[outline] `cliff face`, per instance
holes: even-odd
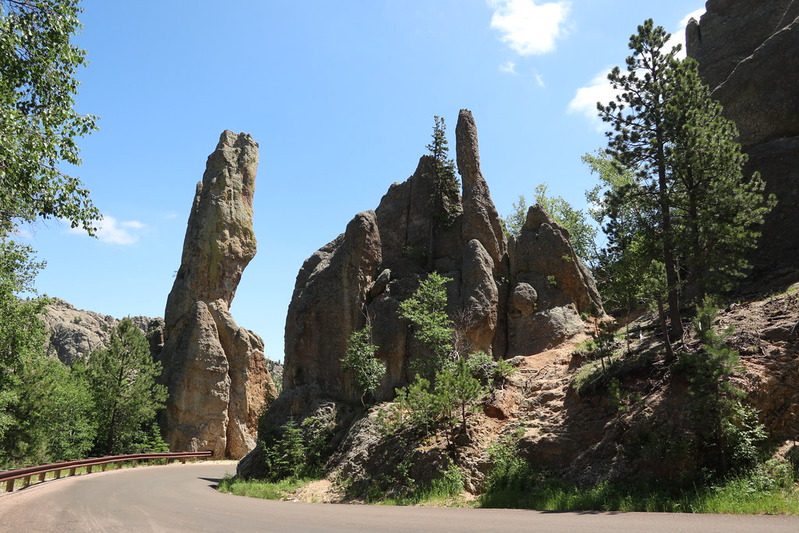
[[[56,357],[69,366],[77,360],[86,359],[93,351],[108,346],[112,331],[120,321],[112,316],[79,309],[65,301],[55,298],[44,310],[42,318],[48,333],[47,353]],[[159,318],[136,316],[130,319],[147,337],[153,358],[159,358],[163,343],[163,320]]]
[[[165,313],[164,345],[161,358],[164,365],[164,380],[169,390],[165,422],[166,437],[172,451],[210,449],[216,457],[240,458],[254,447],[258,417],[266,405],[267,399],[276,396],[275,387],[267,370],[262,340],[254,333],[238,326],[228,311],[244,269],[256,253],[256,244],[252,223],[252,206],[258,157],[258,146],[249,135],[224,131],[215,151],[209,156],[205,173],[197,188],[184,242],[181,265],[168,298]]]
[[[799,268],[799,189],[799,72],[799,2],[791,0],[710,0],[706,3],[707,11],[698,22],[692,20],[686,31],[687,53],[699,62],[700,73],[713,90],[713,94],[724,106],[726,115],[736,123],[740,131],[740,140],[750,160],[746,169],[750,172],[759,171],[767,183],[767,192],[775,194],[780,201],[765,223],[760,247],[752,259],[758,276],[797,272]]]

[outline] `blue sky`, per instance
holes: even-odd
[[[602,74],[625,58],[628,37],[647,16],[679,35],[688,15],[702,13],[702,0],[387,0],[153,1],[117,2],[86,0],[81,19],[85,27],[76,42],[88,51],[89,67],[80,71],[79,111],[98,115],[100,130],[81,142],[84,165],[74,170],[91,190],[93,199],[106,217],[98,240],[70,230],[57,220],[22,228],[21,235],[48,264],[36,283],[40,292],[66,299],[74,305],[119,317],[138,314],[161,316],[179,261],[189,208],[207,158],[223,129],[250,132],[261,146],[254,211],[259,252],[244,274],[231,310],[238,322],[264,337],[268,357],[282,359],[285,316],[297,271],[306,257],[340,233],[355,213],[376,207],[390,183],[407,179],[428,142],[434,115],[443,115],[453,130],[459,108],[472,109],[479,128],[482,166],[500,214],[507,214],[519,194],[530,195],[539,182],[579,207],[585,206],[584,191],[595,182],[579,157],[604,145],[604,137],[593,111],[596,100],[609,96]]]

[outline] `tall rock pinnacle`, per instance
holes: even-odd
[[[258,144],[247,134],[224,131],[215,150],[209,157],[202,181],[198,183],[184,241],[181,265],[168,298],[165,313],[164,347],[162,353],[164,376],[169,392],[165,422],[167,441],[173,451],[211,449],[216,457],[240,458],[255,446],[258,418],[266,403],[277,392],[265,364],[263,341],[255,334],[237,325],[228,311],[243,271],[256,253],[252,207],[258,158]]]

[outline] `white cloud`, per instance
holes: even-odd
[[[678,29],[674,31],[666,45],[666,49],[669,50],[677,45],[681,45],[681,50],[678,54],[678,57],[682,58],[686,58],[686,47],[685,36],[687,25],[692,18],[698,21],[703,13],[704,14],[706,10],[705,8],[700,8],[688,14],[680,21]]]
[[[488,0],[488,5],[494,10],[490,24],[491,28],[498,30],[501,34],[500,39],[521,56],[540,55],[554,51],[557,40],[565,34],[564,25],[571,6],[569,2],[563,0],[551,2],[541,3],[534,0]]]
[[[578,89],[574,97],[568,105],[568,112],[582,114],[588,118],[600,131],[604,129],[603,124],[598,116],[596,106],[597,102],[607,103],[614,99],[617,93],[611,86],[607,78],[611,69],[606,69],[594,77],[588,85]],[[678,57],[685,58],[685,30],[691,18],[698,19],[705,11],[704,7],[687,14],[680,22],[680,28],[673,33],[666,46],[667,50],[678,44],[682,44],[682,49]]]
[[[517,74],[515,62],[511,61],[507,61],[503,63],[499,66],[500,72],[508,74]]]
[[[97,228],[96,235],[99,241],[104,243],[125,246],[134,244],[139,241],[141,231],[146,229],[146,225],[141,222],[136,220],[124,221],[118,221],[115,217],[108,215],[103,215],[103,217],[97,224]],[[86,235],[86,232],[80,228],[70,228],[69,232],[73,234]]]
[[[602,123],[597,113],[597,101],[606,104],[615,98],[617,91],[613,89],[607,77],[611,69],[605,69],[594,77],[588,85],[578,89],[574,97],[570,102],[568,106],[568,112],[582,114],[590,120],[598,129],[602,129]]]
[[[546,87],[546,84],[542,75],[538,72],[534,72],[534,79],[536,83],[537,86],[542,89]]]

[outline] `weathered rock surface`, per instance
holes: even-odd
[[[241,458],[254,447],[259,415],[276,392],[266,365],[263,342],[256,334],[238,326],[228,311],[244,269],[256,253],[256,243],[252,222],[252,207],[258,158],[258,145],[249,135],[224,131],[215,151],[209,156],[205,173],[198,185],[185,237],[181,265],[167,301],[165,313],[164,347],[161,356],[164,366],[164,379],[169,391],[165,421],[166,437],[172,451],[211,449],[216,457]]]
[[[64,300],[53,298],[51,302],[45,309],[42,318],[48,333],[48,353],[59,358],[64,363],[70,365],[75,361],[87,358],[93,351],[107,346],[112,332],[120,320],[108,315],[103,315],[95,312],[78,309]],[[135,316],[130,318],[136,326],[144,332],[148,339],[153,357],[158,359],[163,343],[163,320],[159,318]]]
[[[480,167],[477,131],[471,111],[461,110],[456,129],[457,165],[462,178],[462,196],[444,212],[436,198],[436,161],[424,155],[410,179],[391,186],[376,209],[355,215],[344,233],[313,254],[300,269],[287,316],[283,391],[266,416],[276,424],[308,415],[316,401],[329,401],[343,405],[361,405],[350,374],[341,369],[340,359],[344,355],[350,334],[370,322],[378,357],[386,363],[387,373],[376,395],[379,401],[393,398],[395,388],[409,383],[411,362],[426,355],[412,335],[407,323],[398,316],[399,303],[409,297],[428,274],[434,271],[448,277],[448,313],[454,321],[464,348],[470,351],[482,350],[498,359],[537,351],[558,343],[583,329],[580,312],[603,312],[590,276],[574,255],[566,232],[531,208],[524,234],[508,243]],[[238,472],[248,476],[247,464],[258,464],[258,457],[250,457]]]
[[[355,401],[359,396],[340,364],[350,333],[370,320],[380,356],[387,364],[389,370],[380,397],[390,398],[394,388],[408,382],[408,360],[420,355],[405,324],[397,315],[398,304],[413,292],[421,279],[434,269],[449,277],[449,312],[455,319],[471,349],[493,353],[497,338],[508,335],[501,327],[508,323],[515,333],[506,349],[493,354],[498,358],[532,352],[557,344],[583,327],[578,313],[603,309],[592,280],[571,249],[567,234],[536,208],[531,209],[522,235],[509,246],[480,167],[476,126],[469,110],[461,112],[456,129],[458,168],[462,177],[462,201],[458,216],[451,223],[435,212],[433,198],[435,172],[434,161],[428,156],[422,157],[414,174],[404,183],[392,185],[376,210],[358,214],[349,224],[345,233],[312,255],[298,274],[286,324],[285,388],[317,386],[323,395],[341,401]],[[516,312],[505,309],[508,277],[513,285],[524,283],[539,295],[533,320],[519,321]]]
[[[799,2],[792,0],[708,0],[706,12],[699,22],[691,22],[686,31],[688,54],[698,60],[701,74],[725,109],[725,114],[737,124],[744,149],[750,156],[747,172],[759,171],[767,183],[767,192],[776,194],[779,204],[766,220],[760,246],[753,259],[757,274],[773,276],[782,271],[796,271],[799,267],[799,218],[799,119],[799,28]]]

